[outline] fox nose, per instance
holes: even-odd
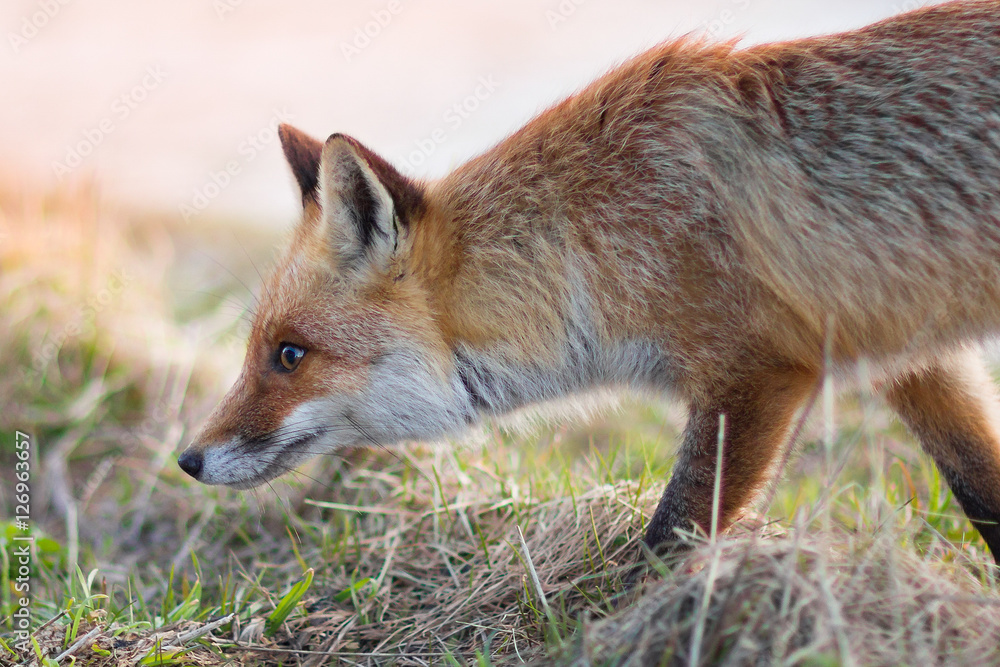
[[[203,456],[201,452],[188,448],[178,457],[178,465],[182,470],[197,480],[203,467]]]

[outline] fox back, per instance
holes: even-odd
[[[501,143],[436,182],[411,181],[362,144],[341,134],[319,142],[288,126],[281,127],[282,146],[302,192],[303,218],[260,299],[241,376],[179,463],[202,482],[248,488],[278,475],[310,456],[349,446],[460,436],[471,424],[532,404],[609,386],[668,393],[688,403],[689,418],[677,465],[645,537],[651,548],[672,545],[679,529],[708,526],[719,415],[726,415],[721,526],[729,525],[773,477],[796,416],[824,374],[869,362],[877,388],[929,451],[995,554],[1000,547],[1000,432],[994,417],[996,398],[973,346],[1000,329],[1000,1],[955,2],[906,14],[854,32],[747,48],[680,39],[644,53],[543,113]]]

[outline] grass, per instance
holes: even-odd
[[[671,567],[660,566],[632,591],[622,586],[644,527],[668,476],[683,420],[675,404],[627,399],[616,411],[515,430],[487,427],[473,445],[346,451],[254,492],[240,493],[192,484],[175,466],[175,456],[239,369],[250,292],[277,239],[219,223],[197,222],[190,227],[118,210],[91,188],[45,195],[0,190],[0,363],[1,516],[14,516],[17,430],[31,436],[32,634],[30,652],[14,657],[18,526],[0,519],[0,663],[113,665],[530,664],[658,665],[717,664],[990,664],[1000,659],[1000,617],[991,559],[929,460],[876,400],[860,391],[838,399],[828,424],[821,414],[804,427],[801,447],[767,506],[718,538],[691,536],[695,548]]]

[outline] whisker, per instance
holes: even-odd
[[[257,510],[257,514],[258,530],[260,529],[260,523],[262,518],[264,514],[264,508],[257,488],[253,486],[250,490],[254,498]]]
[[[294,475],[298,475],[307,478],[316,484],[332,492],[336,490],[331,486],[306,473],[305,473],[298,469],[280,464],[272,464],[276,467],[286,473],[290,473]]]
[[[199,252],[228,273],[248,292],[256,305],[259,305],[259,301],[250,288],[240,277],[210,254],[200,250],[195,249],[195,252]]]
[[[251,305],[238,299],[237,295],[229,294],[220,294],[204,290],[199,290],[178,288],[177,291],[191,294],[195,294],[213,297],[218,300],[221,304],[225,304],[234,307],[238,308],[242,314],[251,310]]]
[[[402,463],[402,459],[396,454],[390,450],[383,444],[370,435],[365,429],[358,425],[351,415],[345,415],[345,419],[353,426],[371,443],[387,452]]]
[[[264,480],[268,487],[274,495],[279,505],[287,512],[290,508],[284,505],[283,499],[277,492],[269,480]]]

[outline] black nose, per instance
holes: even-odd
[[[180,455],[178,459],[178,465],[184,472],[197,479],[203,467],[203,457],[201,452],[194,451],[189,448]]]

